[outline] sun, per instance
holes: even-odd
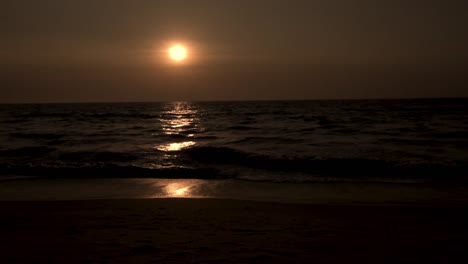
[[[186,47],[180,44],[178,44],[171,46],[168,50],[168,54],[170,59],[175,62],[180,62],[185,61],[188,55],[188,51]]]

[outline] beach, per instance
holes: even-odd
[[[468,29],[468,1],[396,1],[294,0],[217,1],[137,0],[87,1],[69,0],[1,0],[0,61],[0,264],[176,264],[180,263],[223,264],[279,263],[284,264],[334,263],[359,264],[468,263]]]
[[[416,99],[412,100],[363,100],[212,102],[109,103],[0,105],[0,263],[356,263],[468,263],[468,185],[467,100],[463,99]]]
[[[468,259],[468,217],[466,205],[453,205],[343,204],[307,204],[245,201],[241,200],[168,198],[164,199],[130,199],[63,201],[0,201],[0,230],[1,235],[0,263],[465,263]]]

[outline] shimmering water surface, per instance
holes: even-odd
[[[65,178],[149,178],[236,179],[257,181],[290,182],[381,181],[389,182],[438,181],[461,181],[468,173],[468,99],[428,99],[422,100],[293,101],[255,102],[187,102],[152,103],[78,104],[0,105],[0,177],[25,176]]]

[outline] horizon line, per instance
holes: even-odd
[[[225,99],[215,100],[166,100],[144,101],[95,101],[57,102],[0,102],[0,105],[36,105],[59,104],[121,104],[126,103],[130,104],[135,103],[158,103],[181,102],[191,102],[195,103],[214,102],[269,102],[292,101],[290,102],[299,101],[297,102],[304,101],[355,101],[378,100],[429,100],[458,99],[463,100],[468,98],[464,96],[460,97],[450,96],[444,97],[405,97],[365,98],[331,98],[309,99],[239,99],[229,100]]]

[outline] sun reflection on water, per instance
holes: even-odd
[[[219,193],[219,188],[223,185],[222,181],[193,179],[138,179],[139,182],[145,185],[151,186],[152,191],[145,197],[148,198],[211,198],[216,197],[215,193]]]
[[[165,110],[161,119],[160,120],[162,127],[163,133],[169,135],[178,134],[183,133],[198,126],[196,118],[198,112],[196,108],[191,104],[187,102],[175,102],[173,103],[169,103],[164,106]]]
[[[163,114],[159,121],[161,122],[161,130],[166,135],[185,137],[194,137],[193,131],[200,130],[197,118],[197,109],[192,104],[185,102],[177,102],[173,103],[170,103],[164,106]],[[165,142],[154,147],[160,151],[171,152],[178,151],[196,145],[197,143],[193,141],[185,141],[181,142]]]
[[[164,189],[168,197],[190,197],[191,192],[191,188],[194,186],[187,186],[183,184],[175,182],[176,183],[171,183],[167,185]]]
[[[163,144],[156,146],[156,149],[167,152],[175,151],[179,151],[183,149],[187,148],[196,144],[196,142],[192,141],[188,141],[186,142]]]
[[[184,132],[186,129],[191,127],[195,119],[191,118],[186,118],[181,115],[177,115],[170,118],[174,118],[172,119],[161,119],[162,123],[162,127],[163,133],[168,135],[179,134],[180,132]]]

